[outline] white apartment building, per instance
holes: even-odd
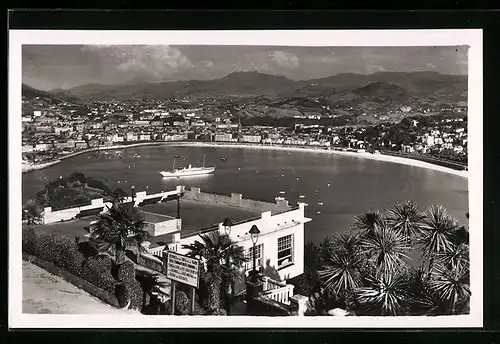
[[[139,141],[150,141],[151,139],[150,134],[140,134],[139,137]]]
[[[134,133],[127,133],[126,136],[126,141],[127,141],[131,142],[130,141],[134,142],[132,141],[136,141],[138,140],[138,136]]]
[[[242,135],[242,142],[259,143],[260,143],[262,139],[260,135]]]
[[[214,140],[218,142],[231,142],[232,140],[232,134],[216,134]]]
[[[249,231],[254,224],[261,230],[255,246],[256,256],[256,266],[265,274],[268,272],[278,273],[282,281],[295,277],[303,273],[304,269],[304,224],[312,220],[304,215],[305,203],[300,203],[298,207],[279,214],[271,215],[271,212],[263,212],[260,218],[255,220],[239,224],[232,226],[229,234],[232,239],[245,249],[246,255],[249,260],[241,271],[242,275],[247,275],[253,268],[253,243]],[[176,251],[182,254],[187,254],[188,250],[181,248],[185,245],[188,245],[200,240],[198,232],[193,235],[182,239],[175,245]],[[235,285],[235,294],[237,295],[245,290],[245,284],[243,281]],[[224,228],[220,222],[219,227],[219,232],[224,233]]]

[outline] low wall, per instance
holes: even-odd
[[[148,232],[149,235],[154,237],[175,232],[181,230],[181,219],[172,218],[166,220],[162,222],[157,223],[145,222],[145,228]]]
[[[64,221],[67,221],[75,219],[82,215],[92,214],[92,210],[102,209],[99,213],[107,212],[107,208],[112,206],[112,202],[104,202],[102,198],[91,200],[91,204],[61,210],[53,211],[51,207],[46,207],[42,213],[42,222],[45,224]],[[136,207],[143,203],[147,203],[150,200],[155,200],[155,202],[160,202],[175,195],[180,194],[184,192],[184,186],[177,186],[176,190],[162,192],[148,195],[145,191],[136,193],[134,200]],[[126,197],[122,202],[132,202],[132,197]]]
[[[242,194],[238,193],[232,193],[231,196],[226,196],[210,193],[201,192],[201,188],[193,187],[189,190],[185,190],[184,195],[184,199],[197,201],[220,205],[238,207],[257,212],[263,212],[270,211],[274,213],[289,210],[291,207],[286,200],[277,200],[276,203],[271,203],[242,198]]]

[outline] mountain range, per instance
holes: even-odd
[[[167,100],[173,97],[211,98],[228,97],[264,97],[272,99],[285,99],[290,97],[309,98],[321,98],[325,104],[359,105],[368,101],[376,104],[385,103],[406,103],[421,99],[440,102],[458,102],[467,100],[467,75],[449,75],[432,72],[379,72],[365,75],[361,74],[345,73],[317,79],[295,81],[282,76],[272,75],[255,72],[234,72],[220,79],[165,82],[156,83],[135,81],[119,85],[87,84],[64,90],[41,91],[23,84],[23,95],[27,97],[35,95],[73,101],[101,101],[115,99],[120,101],[137,100]]]

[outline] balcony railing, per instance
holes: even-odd
[[[163,251],[165,250],[166,246],[167,245],[164,245],[160,246],[148,249],[148,253],[152,255],[157,256],[161,258],[163,257]]]
[[[264,280],[263,290],[260,295],[278,302],[288,305],[290,304],[290,299],[293,295],[294,286],[290,284],[290,285],[284,282],[276,281],[266,276],[265,275]]]

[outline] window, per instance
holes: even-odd
[[[258,271],[259,267],[263,266],[263,244],[260,244],[255,246],[256,254],[256,268]],[[248,249],[246,256],[248,260],[245,263],[245,270],[252,270],[253,268],[253,246]]]
[[[293,261],[292,248],[293,247],[292,242],[292,235],[288,235],[277,239],[279,240],[278,241],[278,267],[281,267],[292,263]]]

